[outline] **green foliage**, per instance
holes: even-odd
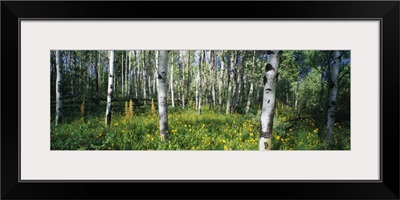
[[[58,150],[258,150],[258,144],[260,117],[260,113],[251,113],[247,115],[236,114],[230,115],[218,114],[209,110],[205,107],[202,115],[198,115],[196,111],[192,109],[171,108],[168,115],[169,125],[169,138],[168,142],[162,142],[159,134],[158,119],[151,114],[150,108],[134,113],[136,120],[127,120],[126,116],[123,111],[119,112],[113,112],[111,127],[104,127],[104,113],[99,113],[75,120],[75,119],[57,126],[51,123],[51,150]],[[272,150],[301,150],[350,149],[350,131],[348,123],[336,123],[332,145],[326,145],[319,139],[319,135],[323,132],[322,128],[317,126],[316,119],[303,119],[294,124],[292,118],[296,114],[289,108],[281,108],[279,116],[274,118],[274,126],[272,138]]]

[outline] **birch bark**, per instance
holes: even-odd
[[[105,124],[109,126],[111,122],[111,116],[112,102],[113,92],[114,86],[113,88],[114,66],[114,51],[112,50],[110,51],[109,64],[109,68],[108,83],[107,102],[106,111],[106,115]]]
[[[268,59],[266,67],[266,72],[264,76],[264,81],[263,100],[261,117],[260,132],[259,146],[259,150],[271,150],[271,138],[273,125],[273,121],[275,104],[276,89],[277,81],[277,76],[279,63],[279,59],[278,55],[279,51],[267,51]]]
[[[158,100],[159,120],[160,134],[163,141],[164,139],[164,141],[168,139],[168,118],[167,99],[168,83],[167,79],[168,61],[168,52],[166,51],[160,51],[159,53],[160,61],[160,65],[158,71]]]
[[[334,50],[334,62],[330,70],[329,95],[329,101],[327,119],[327,131],[325,140],[329,143],[331,139],[333,132],[335,117],[336,106],[337,102],[336,102],[338,87],[338,76],[339,66],[341,61],[340,56],[340,51],[336,50],[335,52]]]
[[[55,124],[58,125],[62,120],[63,98],[62,100],[62,81],[63,69],[60,52],[58,49],[56,52],[56,75],[57,73],[56,82],[56,115]]]

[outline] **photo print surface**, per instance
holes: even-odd
[[[51,150],[225,150],[253,151],[266,150],[288,151],[293,150],[350,150],[350,67],[351,55],[349,50],[223,50],[219,49],[175,50],[144,50],[140,49],[102,50],[60,50],[50,50],[50,93],[51,103],[50,124]]]

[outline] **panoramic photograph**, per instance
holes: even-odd
[[[50,146],[50,150],[179,150],[250,151],[279,150],[283,151],[302,150],[314,151],[351,149],[350,118],[350,68],[351,54],[350,50],[206,50],[163,50],[124,49],[120,50],[50,50],[50,57]]]

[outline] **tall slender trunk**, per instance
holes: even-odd
[[[241,70],[237,73],[239,74],[238,83],[238,87],[237,100],[235,106],[235,110],[237,110],[237,108],[242,102],[242,96],[243,96],[242,94],[244,90],[243,83],[244,85],[243,81],[244,83],[243,79],[244,79],[243,75],[244,71],[243,73],[243,68],[241,68]]]
[[[73,79],[72,81],[73,73],[72,59],[73,57],[73,51],[69,51],[69,56],[68,60],[69,58],[68,65],[69,73],[71,77],[70,80],[71,80],[70,84],[71,82],[71,87],[70,87],[72,95],[73,94],[75,94],[73,88]]]
[[[73,79],[72,82],[73,82],[72,86],[72,90],[73,94],[76,94],[77,93],[76,82],[76,68],[77,70],[76,61],[76,55],[74,50],[73,52],[73,58],[74,62],[72,78]]]
[[[129,59],[128,57],[129,61],[128,65],[129,69],[128,82],[128,96],[132,95],[131,94],[130,91],[131,93],[131,88],[132,82],[131,84],[132,78],[131,63],[131,55],[132,53],[130,49],[128,53],[129,55]]]
[[[124,81],[124,57],[123,53],[124,53],[122,50],[121,55],[121,60],[122,58],[121,66],[121,70],[122,68],[121,73],[121,95],[124,96],[124,84],[125,86]]]
[[[125,75],[124,90],[124,95],[125,97],[128,93],[128,56],[129,52],[128,50],[125,54]]]
[[[237,111],[236,109],[238,106],[240,102],[241,89],[242,75],[241,77],[242,70],[240,66],[239,68],[238,66],[237,71],[235,78],[235,94],[233,104],[232,111],[236,112]],[[241,65],[242,64],[238,65],[241,66]]]
[[[151,52],[149,49],[148,53],[148,57],[147,55],[148,61],[146,65],[146,69],[145,67],[146,71],[147,79],[146,85],[146,89],[148,92],[148,96],[149,98],[153,97],[152,91],[151,88],[151,82],[150,69],[152,68],[148,67],[151,65]]]
[[[112,50],[110,51],[109,66],[108,84],[107,101],[106,113],[105,124],[109,126],[110,126],[111,122],[111,111],[112,107],[113,89],[114,71],[114,51]]]
[[[147,69],[147,80],[146,85],[148,93],[149,98],[152,97],[153,94],[152,93],[151,88],[150,90],[151,81],[149,69]]]
[[[99,81],[98,85],[99,84],[98,88],[99,86],[99,95],[101,96],[100,94],[102,82],[104,82],[103,79],[103,73],[104,69],[102,68],[104,68],[101,57],[101,51],[99,51],[97,55],[98,56],[97,61],[98,59],[98,80],[99,78],[98,83]]]
[[[83,69],[82,67],[82,63],[83,62],[79,61],[79,73],[81,78],[78,78],[78,81],[77,79],[79,88],[81,94],[83,95],[84,91],[84,76],[83,72],[84,73],[82,69]]]
[[[63,108],[62,89],[62,83],[63,79],[62,75],[63,73],[63,69],[60,52],[58,49],[56,52],[56,75],[57,73],[56,82],[56,114],[55,123],[57,126],[60,122],[61,123],[63,115],[62,114]]]
[[[297,110],[298,109],[298,105],[299,95],[300,79],[299,77],[299,81],[298,79],[295,92],[295,102],[294,106]]]
[[[184,60],[183,53],[184,52],[180,51],[180,57],[182,65],[182,84],[181,86],[182,90],[181,88],[182,95],[181,93],[182,97],[181,97],[182,99],[182,107],[184,110],[185,106],[185,91],[184,93],[185,89],[185,64]]]
[[[318,98],[318,105],[326,105],[323,97],[326,95],[324,95],[325,93],[325,84],[324,84],[325,82],[323,77],[324,77],[323,73],[321,73],[320,82],[320,95],[319,93],[320,98]],[[322,106],[320,110],[322,111],[326,110],[323,108],[326,106]]]
[[[337,102],[336,102],[338,87],[338,75],[339,67],[341,60],[340,55],[340,51],[336,50],[335,52],[334,50],[334,62],[330,70],[329,94],[329,101],[327,119],[327,125],[326,142],[330,142],[333,132],[334,123],[335,119],[335,114]]]
[[[237,86],[239,77],[238,74],[239,70],[238,66],[236,66],[234,71],[232,87],[231,96],[231,104],[230,113],[234,112],[236,110],[234,110],[236,103],[237,98],[238,88]],[[236,56],[235,58],[235,62],[237,62],[236,60]]]
[[[195,80],[196,89],[195,93],[196,103],[196,111],[198,111],[199,105],[199,74],[197,74]]]
[[[172,53],[172,61],[170,75],[171,73],[170,81],[171,95],[172,107],[175,107],[174,100],[174,92],[173,81],[174,67],[173,69],[174,63],[174,57]]]
[[[219,100],[219,105],[218,112],[221,113],[222,111],[222,92],[223,86],[224,64],[225,66],[223,55],[224,57],[224,52],[222,51],[220,51],[218,55],[218,57],[221,63],[220,68],[220,72],[218,78]]]
[[[155,69],[154,73],[153,78],[154,83],[153,81],[153,92],[154,90],[153,94],[154,92],[153,96],[156,96],[157,94],[156,87],[157,89],[157,73]]]
[[[208,89],[207,80],[210,79],[206,77],[207,62],[207,58],[205,52],[206,52],[204,49],[203,54],[203,60],[202,73],[201,71],[202,77],[202,88],[203,90],[201,92],[203,97],[201,98],[205,100],[205,104],[208,104]]]
[[[99,96],[99,81],[98,70],[99,72],[98,67],[98,61],[99,63],[98,55],[98,51],[95,51],[95,60],[96,58],[95,62],[94,67],[96,79],[95,80],[95,90],[96,92],[95,95],[97,99]]]
[[[254,77],[253,79],[255,68],[255,51],[253,51],[252,67],[251,78],[249,78],[250,80],[250,89],[247,102],[246,109],[246,114],[248,114],[250,108],[251,100],[252,102],[253,88],[254,87],[253,84]]]
[[[273,124],[276,91],[277,79],[276,75],[278,74],[279,59],[278,55],[279,51],[268,51],[268,59],[266,67],[266,72],[264,78],[264,82],[263,101],[261,117],[260,129],[259,150],[271,150],[271,139]]]
[[[168,52],[166,51],[160,51],[160,65],[158,71],[158,107],[159,113],[160,133],[161,137],[164,141],[168,139],[168,119],[167,98],[167,93],[168,83],[167,79],[168,63]]]
[[[135,72],[135,95],[136,99],[138,99],[140,94],[140,72],[139,74],[140,70],[140,53],[139,51],[135,51],[135,60],[136,64],[135,62],[136,67]]]
[[[84,75],[85,79],[85,87],[86,89],[85,94],[87,94],[89,89],[89,84],[90,84],[88,75],[89,67],[87,67],[84,73],[85,77]],[[86,62],[85,64],[87,64]]]
[[[201,114],[202,94],[202,60],[205,59],[201,56],[203,56],[202,51],[200,51],[199,56],[199,60],[198,77],[198,88],[199,86],[198,91],[198,114]]]
[[[191,75],[192,71],[190,70],[191,68],[191,52],[192,51],[188,50],[188,58],[187,69],[188,79],[186,83],[187,84],[186,87],[186,91],[187,99],[191,100],[190,99],[190,86],[192,79],[192,73]]]
[[[215,67],[214,65],[215,59],[214,51],[211,51],[210,54],[210,61],[211,59],[210,68],[210,85],[211,95],[210,110],[214,109],[215,105],[215,79],[214,81],[215,75],[215,71],[214,73]]]
[[[231,51],[230,66],[229,73],[230,71],[230,80],[228,82],[228,91],[227,102],[226,113],[227,115],[230,114],[231,109],[232,93],[232,87],[234,80],[234,64],[235,60],[234,55],[234,51]]]
[[[155,60],[155,64],[156,68],[154,69],[156,69],[154,73],[155,73],[155,76],[154,77],[156,81],[155,82],[156,88],[157,88],[156,92],[157,90],[157,95],[158,95],[158,71],[157,71],[159,66],[158,61],[159,61],[158,56],[158,51],[156,51]]]
[[[147,79],[146,69],[145,62],[145,51],[143,51],[142,69],[142,78],[143,84],[142,82],[143,86],[143,98],[146,99],[147,97],[146,83]]]
[[[68,52],[68,53],[67,61],[65,62],[67,62],[65,66],[64,64],[64,70],[63,71],[65,74],[68,73],[68,69],[70,69],[71,65],[71,51],[65,51]]]

